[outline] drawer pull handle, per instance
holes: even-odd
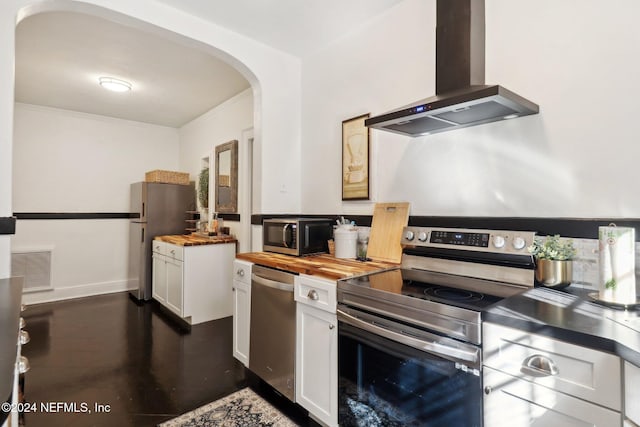
[[[308,298],[315,301],[319,299],[319,296],[316,290],[313,289],[309,291],[307,297],[308,295]]]
[[[523,362],[521,368],[521,373],[534,377],[541,377],[554,376],[559,374],[559,371],[555,363],[547,357],[539,354],[535,354],[526,358]]]
[[[20,374],[24,374],[30,370],[30,364],[28,358],[24,356],[20,356],[18,360],[18,371]]]
[[[238,276],[243,277],[244,277],[245,273],[244,270],[240,269],[238,269],[236,273]]]
[[[24,330],[20,330],[19,335],[19,343],[20,345],[24,345],[30,342],[30,336],[28,332]]]
[[[332,330],[335,328],[335,325],[331,324],[329,324],[329,329]]]

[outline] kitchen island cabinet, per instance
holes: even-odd
[[[232,267],[235,254],[235,241],[220,240],[214,243],[182,246],[179,240],[174,240],[179,244],[169,243],[165,240],[175,236],[161,236],[153,241],[153,298],[191,325],[231,316],[233,308],[232,293],[228,285],[232,279]]]
[[[338,342],[336,307],[336,282],[302,275],[296,277],[294,287],[296,306],[296,402],[309,411],[310,415],[328,426],[337,426],[337,400],[338,384],[337,348]]]
[[[233,338],[233,356],[238,360],[243,363],[245,367],[249,368],[250,330],[251,288],[251,281],[252,263],[235,259],[233,269],[234,273],[232,286],[233,296],[233,330],[232,334]]]

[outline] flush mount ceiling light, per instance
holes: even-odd
[[[129,82],[122,80],[110,77],[99,77],[99,84],[104,88],[111,91],[118,92],[126,92],[132,89],[132,85]]]

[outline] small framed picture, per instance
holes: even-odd
[[[369,114],[360,116],[349,119],[342,122],[342,200],[369,200],[370,196],[369,191],[369,129],[364,124],[365,120],[371,115]]]

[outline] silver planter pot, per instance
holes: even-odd
[[[536,263],[535,277],[537,284],[547,287],[562,288],[570,285],[572,280],[572,261],[561,261],[555,260],[539,259]]]

